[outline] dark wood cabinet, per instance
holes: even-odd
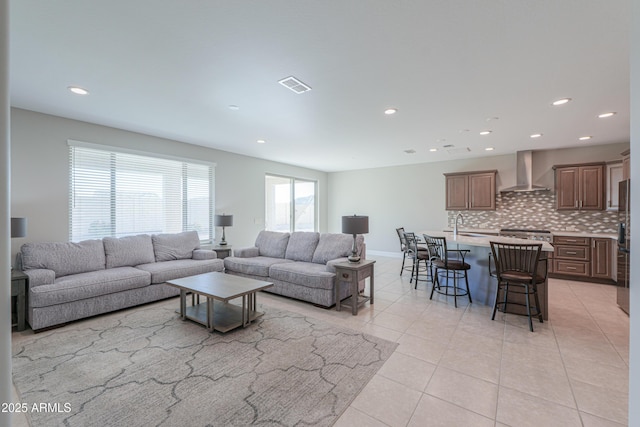
[[[592,238],[591,272],[591,276],[595,278],[606,279],[612,279],[612,240],[604,238]]]
[[[446,177],[446,210],[468,210],[468,193],[469,181],[467,175],[454,175]]]
[[[623,180],[630,179],[630,150],[626,150],[620,154],[623,156],[622,165],[623,163],[623,174],[622,178]]]
[[[577,280],[583,280],[608,283],[613,283],[612,272],[612,240],[609,238],[596,238],[569,236],[562,236],[554,235],[553,242],[554,249],[553,258],[553,267],[550,273],[553,277],[569,278]]]
[[[555,172],[556,210],[603,210],[605,207],[605,163],[593,163],[595,164],[569,165],[554,166]]]
[[[496,206],[496,170],[491,171],[482,171],[458,173],[449,173],[445,174],[446,186],[446,210],[495,210]]]
[[[589,277],[591,273],[590,270],[590,238],[565,236],[554,236],[553,242],[554,248],[554,273],[563,275],[583,277]]]

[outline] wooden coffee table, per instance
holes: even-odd
[[[257,312],[256,295],[258,291],[272,287],[273,283],[216,272],[212,272],[168,281],[165,283],[180,289],[180,307],[179,312],[183,320],[188,319],[203,325],[211,331],[215,330],[225,333],[240,326],[246,327],[254,320],[265,313]],[[186,297],[188,292],[207,297],[205,302],[187,306]],[[242,306],[229,303],[232,299],[242,298]]]

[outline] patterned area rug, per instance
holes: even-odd
[[[266,314],[248,328],[235,330],[224,335],[208,332],[203,326],[180,320],[175,311],[178,299],[98,317],[40,334],[13,338],[13,380],[33,426],[219,426],[270,425],[289,426],[300,425],[327,426],[333,424],[396,348],[395,343],[294,313],[262,307]]]

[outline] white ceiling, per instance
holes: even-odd
[[[11,106],[182,141],[241,154],[327,171],[338,171],[511,153],[524,149],[543,149],[580,146],[578,136],[593,135],[588,144],[629,142],[629,56],[631,0],[199,0],[72,0],[58,1],[22,0],[11,2]],[[310,92],[297,95],[276,82],[292,74],[313,88]],[[66,89],[73,84],[90,90],[87,96],[74,95]],[[559,107],[551,107],[552,100],[570,96],[574,101]],[[453,154],[441,147],[447,143],[471,151]],[[617,111],[611,119],[597,119],[598,113]],[[399,113],[385,117],[384,108],[396,107]],[[493,131],[489,136],[478,135],[485,128]],[[544,136],[534,140],[528,135],[539,132]]]

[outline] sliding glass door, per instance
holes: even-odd
[[[286,232],[301,231],[317,231],[316,199],[317,183],[313,181],[290,177],[270,175],[266,175],[265,180],[266,230]]]

